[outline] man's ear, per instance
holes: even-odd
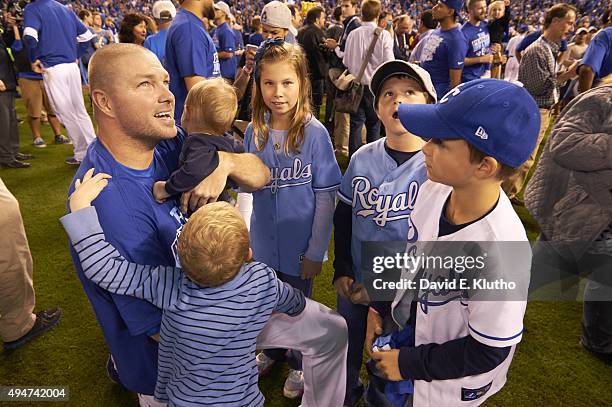
[[[501,168],[501,163],[500,163],[492,157],[486,156],[481,161],[477,170],[477,176],[482,179],[491,178],[496,177],[499,172]]]
[[[96,109],[108,116],[115,117],[115,110],[111,101],[106,92],[100,89],[96,89],[91,92],[91,98],[92,102]]]
[[[249,246],[248,254],[246,260],[247,261],[251,261],[253,257],[253,252],[251,248]]]

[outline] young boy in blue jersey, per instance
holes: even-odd
[[[479,276],[488,279],[503,278],[517,283],[517,288],[492,292],[477,291],[473,280],[465,278],[469,288],[430,289],[422,281],[447,281],[460,278],[461,271],[456,267],[423,265],[416,270],[402,270],[401,278],[417,284],[414,290],[398,289],[393,302],[385,307],[378,303],[369,312],[365,347],[386,379],[391,382],[414,381],[411,394],[404,393],[400,406],[478,406],[502,388],[517,344],[522,338],[531,260],[531,251],[524,227],[501,187],[502,182],[526,161],[535,146],[540,125],[539,108],[526,90],[516,84],[494,79],[479,79],[460,85],[447,94],[435,105],[401,105],[398,112],[402,125],[412,133],[428,141],[423,148],[428,180],[422,186],[411,216],[412,223],[419,233],[419,256],[422,249],[427,256],[435,243],[448,248],[450,243],[474,242],[473,247],[487,241],[487,256]],[[390,315],[400,328],[411,327],[412,344],[381,351],[372,347],[374,338],[382,333],[382,315]]]
[[[218,155],[212,153],[220,151],[234,152],[233,141],[223,135],[231,128],[237,108],[237,98],[234,88],[222,78],[210,78],[202,81],[193,86],[187,96],[182,117],[182,126],[188,135],[183,144],[179,159],[179,168],[165,181],[159,181],[154,184],[153,191],[156,200],[161,203],[172,196],[176,196],[193,189],[216,169],[218,165]],[[229,196],[226,190],[218,199],[229,201]]]
[[[416,236],[410,222],[410,214],[421,184],[427,180],[424,157],[421,151],[424,141],[408,132],[400,123],[397,113],[400,104],[415,104],[436,103],[436,93],[428,73],[416,65],[398,60],[383,63],[373,74],[370,86],[374,99],[374,107],[386,130],[386,137],[362,147],[352,156],[338,193],[339,201],[334,214],[335,236],[334,284],[338,293],[337,302],[338,312],[346,319],[349,330],[349,343],[347,365],[347,390],[344,405],[355,406],[362,396],[363,386],[359,381],[359,373],[361,369],[368,309],[360,300],[363,278],[361,274],[361,247],[363,241],[402,241],[408,237],[414,240]]]
[[[257,338],[274,311],[297,317],[306,307],[304,294],[277,279],[273,269],[259,262],[246,263],[252,258],[247,228],[238,210],[224,202],[212,203],[204,206],[193,214],[179,236],[177,249],[182,269],[165,266],[145,266],[129,262],[106,240],[95,210],[90,204],[108,184],[111,176],[103,173],[93,176],[93,167],[85,175],[82,182],[77,180],[69,202],[71,213],[61,219],[81,262],[86,277],[110,292],[145,299],[163,310],[155,399],[172,405],[263,406],[264,398],[257,386],[258,374],[254,356]]]

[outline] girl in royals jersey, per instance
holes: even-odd
[[[309,98],[310,92],[306,59],[301,48],[276,39],[262,44],[255,57],[256,65],[254,72],[255,84],[252,102],[253,118],[245,133],[244,143],[246,152],[255,153],[271,170],[271,181],[267,186],[253,193],[253,211],[250,222],[251,245],[255,260],[263,262],[275,269],[279,278],[300,290],[307,296],[311,296],[313,278],[321,272],[322,264],[330,240],[335,202],[335,191],[340,187],[341,175],[327,130],[311,113]],[[300,354],[282,349],[265,350],[256,357],[260,374],[267,374],[274,364],[286,358],[291,369],[284,387],[285,397],[298,398],[303,392],[303,379]]]

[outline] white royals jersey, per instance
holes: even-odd
[[[516,345],[521,340],[523,329],[523,319],[526,307],[526,288],[524,280],[525,295],[514,301],[499,301],[449,300],[449,292],[419,290],[415,329],[415,346],[432,343],[440,344],[469,335],[485,345],[496,347],[512,346],[511,352],[503,362],[491,371],[482,374],[455,379],[426,381],[415,380],[414,406],[478,406],[503,387]],[[419,247],[427,251],[425,242],[520,242],[521,256],[502,257],[492,270],[486,269],[483,275],[500,276],[512,276],[516,274],[526,276],[527,284],[531,262],[531,251],[525,231],[508,198],[501,189],[498,205],[485,217],[452,234],[439,237],[439,223],[444,205],[452,190],[449,186],[427,181],[422,185],[412,215],[412,221],[419,232]],[[403,327],[408,318],[412,297],[406,290],[398,290],[392,306],[394,320]],[[402,273],[402,278],[410,279],[416,276],[405,269]]]

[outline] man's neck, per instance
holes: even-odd
[[[495,205],[499,199],[500,191],[500,185],[497,183],[490,183],[485,185],[479,184],[463,187],[453,187],[449,202],[447,206],[445,216],[452,224],[459,225],[475,221],[479,219],[489,212]]]
[[[444,31],[451,29],[456,27],[456,23],[454,18],[450,17],[440,21],[440,28]]]
[[[469,23],[474,26],[477,27],[479,26],[480,22],[481,21],[475,18],[471,17],[469,19]]]
[[[197,2],[192,4],[191,2],[186,2],[180,7],[190,12],[196,16],[200,19],[204,18],[203,12],[201,7]]]
[[[547,40],[556,44],[559,44],[561,41],[561,36],[557,34],[551,30],[548,29],[543,32],[542,36],[547,39]]]
[[[129,168],[137,170],[144,170],[150,167],[153,158],[154,150],[154,146],[145,145],[127,137],[125,134],[115,134],[109,137],[105,135],[111,134],[100,129],[98,138],[114,159],[119,163]]]

